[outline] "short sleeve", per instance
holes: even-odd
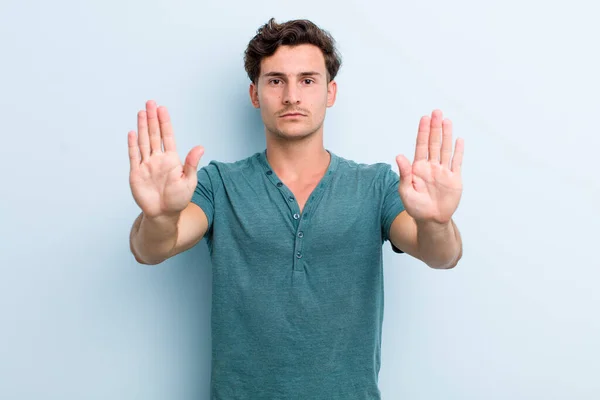
[[[215,166],[211,164],[201,168],[197,173],[198,182],[196,188],[192,197],[191,202],[197,205],[202,209],[206,216],[208,221],[208,231],[210,231],[212,227],[214,216],[215,202],[214,191],[216,187],[214,180],[216,175],[218,177],[218,172]]]
[[[391,169],[391,166],[386,164],[386,167],[383,176],[383,199],[381,217],[382,232],[384,240],[385,241],[389,240],[389,234],[391,226],[396,217],[405,209],[398,191],[399,179],[399,175]],[[403,253],[403,251],[394,246],[390,241],[390,243],[394,252],[399,253]]]

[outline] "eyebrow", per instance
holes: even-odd
[[[265,77],[286,77],[287,75],[281,72],[274,71],[272,72],[268,72],[262,75]],[[305,72],[302,72],[297,75],[299,76],[321,76],[322,74],[318,72],[314,71],[309,71]]]

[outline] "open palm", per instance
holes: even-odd
[[[183,166],[176,150],[175,141],[170,119],[167,109],[161,106],[157,109],[155,101],[147,101],[146,110],[138,112],[138,132],[137,139],[134,131],[129,132],[128,138],[130,165],[130,185],[134,199],[146,216],[151,217],[175,214],[183,210],[189,203],[197,184],[197,166],[204,150],[201,146],[194,147],[188,154]]]
[[[461,138],[457,140],[453,156],[452,151],[452,124],[450,120],[444,120],[441,110],[434,110],[431,117],[427,116],[421,118],[418,133],[414,160],[412,165],[405,156],[399,155],[396,159],[399,167],[400,175],[399,193],[408,214],[417,221],[429,221],[441,223],[448,223],[459,204],[462,193],[462,185],[461,168],[464,149],[464,142]]]

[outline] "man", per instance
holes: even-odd
[[[155,264],[188,249],[206,237],[213,264],[211,399],[379,399],[378,379],[383,308],[382,244],[388,239],[396,252],[404,252],[421,260],[434,269],[454,268],[463,253],[460,235],[451,218],[463,193],[460,172],[464,144],[459,139],[452,155],[452,125],[438,110],[420,120],[414,163],[403,156],[396,157],[401,178],[385,163],[366,165],[344,159],[323,147],[323,125],[326,109],[335,103],[337,86],[334,79],[341,63],[331,36],[306,19],[278,24],[272,19],[251,40],[245,53],[245,67],[251,81],[249,92],[252,104],[260,110],[265,127],[267,149],[235,163],[212,162],[196,172],[204,148],[193,147],[182,165],[176,151],[174,137],[167,110],[150,100],[138,115],[138,134],[129,131],[130,183],[133,195],[142,212],[131,229],[131,250],[140,264]]]

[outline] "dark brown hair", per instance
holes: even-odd
[[[320,48],[324,56],[328,75],[328,82],[334,79],[341,65],[341,58],[335,46],[335,42],[332,36],[326,31],[320,28],[312,22],[308,20],[294,20],[279,24],[275,22],[275,18],[271,18],[267,23],[259,28],[257,33],[249,43],[245,53],[244,62],[246,71],[251,81],[256,84],[260,73],[260,67],[262,59],[273,55],[280,45],[288,45],[292,46],[304,44],[311,44]]]

